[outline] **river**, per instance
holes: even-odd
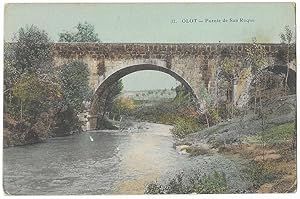
[[[13,147],[4,149],[3,158],[4,189],[8,194],[19,195],[50,195],[73,194],[143,194],[146,184],[155,180],[163,180],[179,171],[184,170],[200,169],[204,173],[209,173],[215,170],[224,172],[226,176],[228,184],[232,191],[236,191],[246,189],[247,185],[239,173],[239,169],[240,165],[235,161],[218,154],[207,156],[190,157],[185,154],[179,154],[173,147],[173,139],[170,133],[171,126],[159,124],[147,123],[141,123],[139,128],[132,129],[130,132],[109,132],[91,131],[66,137],[50,138],[47,142],[32,145]]]

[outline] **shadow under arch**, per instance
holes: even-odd
[[[290,89],[289,94],[295,94],[296,92],[296,71],[290,68],[289,67],[288,74],[287,85],[289,88]],[[288,66],[286,65],[271,65],[273,66],[268,66],[263,69],[262,71],[269,71],[277,75],[282,74],[286,74]],[[259,77],[260,74],[258,74],[258,76],[253,78],[251,82],[251,85],[255,82],[256,78]]]
[[[123,77],[132,73],[139,71],[143,71],[147,70],[158,71],[168,74],[173,77],[181,83],[187,90],[191,94],[193,98],[197,99],[197,97],[194,91],[190,85],[187,80],[185,80],[182,76],[168,68],[152,64],[135,64],[137,65],[133,65],[122,68],[111,74],[99,85],[95,91],[91,101],[91,103],[89,111],[89,115],[90,129],[96,129],[97,125],[97,120],[98,116],[102,114],[103,111],[100,108],[104,106],[103,99],[101,101],[101,98],[107,88],[114,83]]]
[[[290,90],[290,94],[295,94],[296,92],[296,71],[290,68],[289,67],[288,73],[287,86],[288,86]],[[286,65],[276,65],[272,66],[268,66],[267,68],[264,69],[273,72],[275,74],[286,74],[288,66]]]

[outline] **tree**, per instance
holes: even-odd
[[[251,67],[251,70],[254,75],[256,75],[258,71],[260,71],[267,63],[266,52],[263,46],[262,45],[257,43],[256,38],[253,38],[252,40],[252,44],[246,47],[246,56],[245,61],[247,65]]]
[[[24,105],[29,109],[29,104],[24,104],[25,103],[31,103],[33,100],[24,100],[26,96],[30,97],[31,94],[32,96],[39,95],[41,90],[35,91],[35,93],[20,93],[28,84],[28,89],[31,90],[30,86],[34,87],[36,82],[47,82],[51,75],[53,56],[51,52],[51,45],[47,33],[33,25],[19,29],[16,35],[13,39],[14,42],[5,44],[4,49],[4,81],[5,89],[4,94],[5,104],[10,104],[6,110],[12,115],[18,117],[15,111],[17,107],[21,106],[23,108]],[[46,106],[49,101],[48,99],[44,102],[40,101],[39,103],[42,107]],[[28,118],[23,118],[23,109],[20,115],[22,116],[21,118],[26,120]],[[36,113],[31,116],[38,114],[39,110],[31,111]]]
[[[13,44],[13,48],[15,59],[14,66],[21,74],[28,71],[34,72],[38,74],[43,73],[49,69],[50,69],[52,65],[53,57],[51,50],[50,40],[47,34],[44,30],[41,30],[35,26],[31,25],[24,28],[20,28],[15,39],[15,43]]]
[[[95,29],[93,25],[92,25],[87,22],[83,22],[85,23],[77,23],[79,24],[75,27],[76,31],[74,32],[69,32],[67,31],[59,34],[59,41],[62,42],[100,42],[100,40],[97,33],[95,33]]]
[[[8,44],[4,44],[4,112],[10,112],[13,107],[13,105],[14,97],[12,93],[12,89],[13,85],[17,82],[18,78],[20,75],[19,71],[17,70],[15,65],[16,63],[15,55],[14,51],[13,46]]]
[[[200,93],[199,91],[200,96],[199,96],[202,100],[203,103],[206,110],[204,110],[205,120],[206,118],[206,123],[208,128],[210,127],[210,123],[208,118],[210,113],[209,112],[209,108],[212,102],[212,99],[207,90],[204,86],[204,85],[201,84],[200,87]]]
[[[233,117],[233,110],[234,104],[233,104],[234,86],[235,70],[237,63],[236,59],[231,58],[229,57],[225,57],[221,62],[220,66],[220,71],[218,75],[218,78],[222,79],[224,81],[221,81],[220,85],[217,86],[220,87],[224,87],[224,88],[226,91],[226,101],[227,99],[226,107],[227,111],[231,113],[231,117]],[[228,111],[228,104],[230,104],[231,102],[231,111]],[[218,113],[218,109],[217,107],[217,111]]]
[[[260,93],[260,98],[261,96],[261,91],[258,91],[257,92],[257,87],[259,74],[266,65],[267,63],[267,55],[265,50],[263,46],[262,45],[257,43],[255,38],[253,38],[253,43],[248,46],[247,45],[246,52],[245,64],[251,67],[251,71],[254,78],[253,82],[255,91],[254,98],[254,108],[256,112],[257,102],[257,98],[258,92]]]
[[[83,102],[88,94],[90,89],[89,88],[89,72],[87,64],[84,63],[80,61],[74,61],[70,63],[62,65],[61,68],[59,75],[63,92],[64,97],[65,105],[70,106],[74,109],[76,113],[82,111],[83,107]]]

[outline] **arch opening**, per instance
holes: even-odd
[[[111,74],[104,80],[98,86],[94,93],[94,94],[91,101],[89,112],[89,117],[90,129],[97,129],[98,117],[103,114],[103,109],[104,105],[103,98],[108,87],[112,85],[119,80],[128,75],[135,72],[142,71],[157,71],[165,73],[169,75],[181,83],[191,96],[191,97],[197,101],[197,97],[193,89],[186,79],[185,80],[182,76],[175,72],[170,69],[160,66],[152,64],[136,64],[138,65],[133,65],[120,69],[117,71]]]

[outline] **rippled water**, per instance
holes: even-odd
[[[3,163],[4,175],[4,187],[6,192],[10,194],[60,194],[143,194],[146,184],[154,180],[163,180],[180,170],[195,169],[200,169],[204,173],[208,173],[214,170],[225,172],[229,184],[232,189],[245,189],[246,185],[243,179],[239,176],[238,165],[233,161],[219,155],[191,157],[179,154],[173,147],[173,142],[172,137],[169,132],[170,126],[158,124],[145,123],[143,129],[136,130],[134,133],[122,132],[90,132],[66,137],[50,139],[45,143],[4,149],[4,159]]]

